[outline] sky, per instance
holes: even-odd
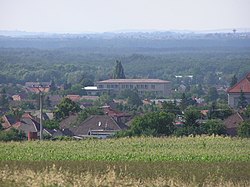
[[[114,31],[149,30],[190,30],[194,31],[242,28],[250,28],[250,0],[0,0],[0,30],[16,30],[34,32],[74,33],[85,32],[109,32]]]

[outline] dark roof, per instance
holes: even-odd
[[[224,120],[224,123],[226,127],[226,128],[230,129],[228,128],[237,128],[241,122],[245,121],[244,120],[241,115],[237,112],[233,114]]]
[[[230,93],[240,93],[242,89],[242,92],[246,93],[250,93],[250,72],[249,75],[248,73],[246,77],[245,77],[236,84],[233,87],[229,88],[227,92]]]
[[[13,116],[9,115],[5,115],[1,118],[5,121],[2,123],[2,125],[5,129],[10,127],[16,123],[17,121]]]
[[[64,134],[69,136],[73,136],[74,134],[73,132],[75,131],[77,127],[73,124],[77,121],[78,115],[79,114],[71,114],[71,115],[64,119],[60,122],[60,128]]]
[[[128,117],[132,115],[122,112],[118,112],[120,111],[115,110],[109,106],[105,107],[103,107],[103,110],[106,115],[113,117]]]
[[[54,102],[59,102],[64,98],[60,95],[50,95],[48,96],[51,101]]]
[[[22,118],[21,121],[21,125],[17,128],[21,130],[22,130],[27,133],[30,132],[39,132],[40,130],[40,124],[36,121],[32,119],[28,118]]]
[[[119,131],[127,128],[127,126],[125,124],[121,123],[119,123],[112,118],[112,117],[105,115],[95,115],[91,116],[81,123],[78,127],[74,132],[75,135],[88,135],[89,131],[94,130],[104,130],[115,131]]]

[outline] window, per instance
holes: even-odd
[[[148,85],[145,85],[145,89],[148,89]]]
[[[151,89],[155,89],[155,85],[151,85]]]
[[[130,89],[133,89],[133,85],[130,85]]]

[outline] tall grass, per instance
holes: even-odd
[[[234,186],[250,186],[250,180],[246,181],[242,180],[237,182],[235,182],[221,178],[216,178],[212,175],[207,176],[203,183],[197,182],[196,178],[192,178],[189,182],[179,179],[175,177],[161,176],[154,178],[144,178],[140,179],[125,175],[123,172],[117,173],[115,172],[115,168],[108,168],[105,172],[101,173],[81,172],[83,173],[76,174],[57,168],[54,165],[39,172],[28,169],[23,171],[15,170],[10,170],[7,166],[0,171],[0,182],[1,186],[31,186],[36,187],[43,186],[72,186],[76,187],[89,186],[110,186],[114,187],[125,186],[139,186],[143,187],[170,186],[206,186],[210,187],[219,186],[229,187]]]

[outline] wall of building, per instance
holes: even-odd
[[[240,93],[231,93],[229,94],[228,95],[228,105],[233,108],[237,108],[240,95]],[[246,94],[245,92],[244,96],[246,97],[248,104],[250,104],[250,94]]]
[[[99,90],[100,89],[106,89],[111,90],[116,92],[120,92],[124,90],[131,89],[137,89],[139,94],[140,95],[144,95],[148,93],[152,93],[158,96],[167,96],[169,95],[171,91],[171,87],[170,82],[168,83],[147,83],[143,82],[139,83],[127,83],[129,82],[124,83],[118,82],[120,83],[102,83],[100,82],[96,84]]]

